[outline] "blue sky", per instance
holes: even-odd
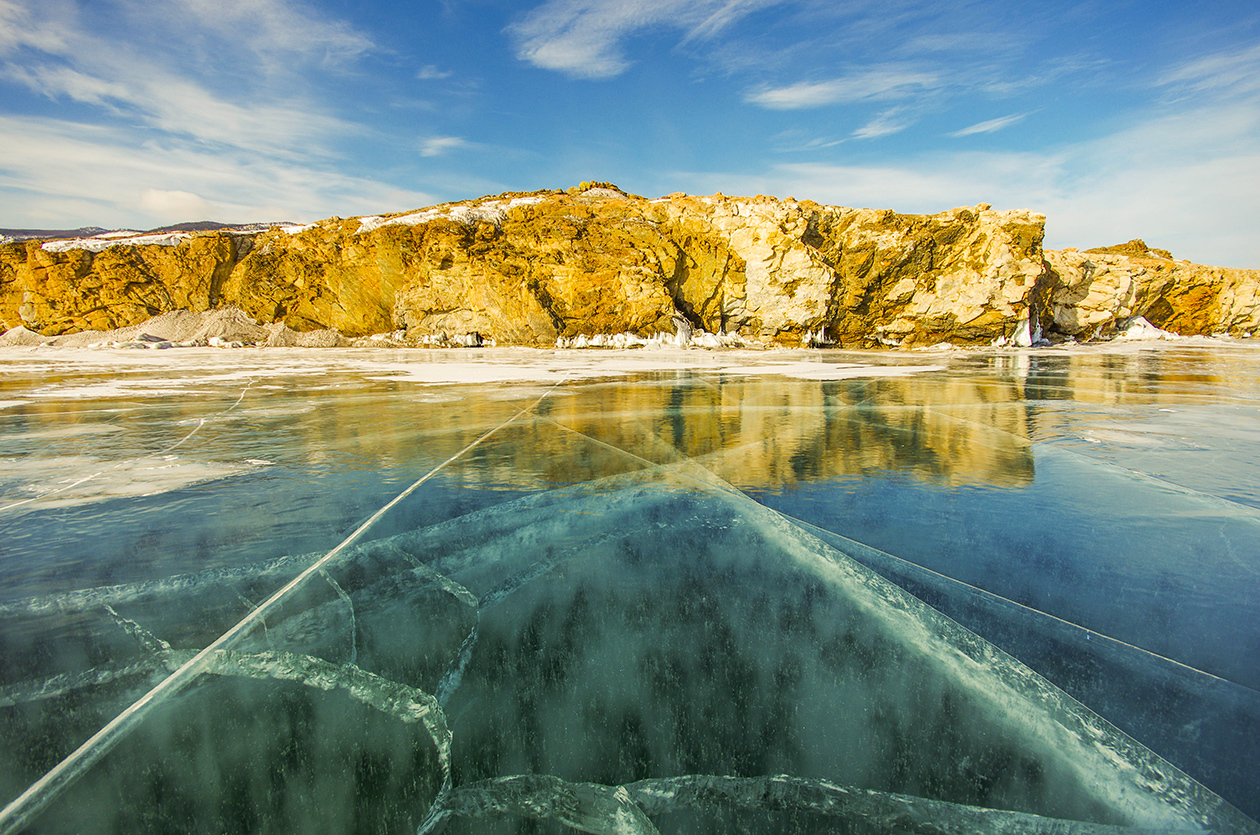
[[[568,187],[582,180],[607,180],[650,198],[672,192],[788,195],[832,204],[928,213],[980,202],[1047,213],[1047,245],[1090,247],[1139,237],[1192,261],[1260,269],[1260,8],[1252,2],[1085,2],[846,0],[447,0],[402,2],[333,0],[0,0],[0,227],[126,226],[140,229],[189,219],[298,221],[397,211],[500,192]]]

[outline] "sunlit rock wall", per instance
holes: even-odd
[[[305,227],[160,236],[112,242],[11,243],[0,248],[0,324],[6,329],[21,325],[46,336],[135,325],[158,313],[235,305],[262,323],[283,323],[297,332],[331,328],[352,337],[403,330],[407,340],[478,333],[501,344],[553,345],[557,338],[629,332],[643,336],[690,328],[772,344],[837,344],[847,347],[912,346],[947,341],[962,345],[1027,340],[1039,331],[1052,338],[1108,336],[1136,315],[1177,334],[1246,333],[1260,326],[1256,271],[1202,267],[1161,257],[1167,253],[1127,245],[1102,252],[1042,251],[1044,217],[1026,210],[995,211],[985,204],[925,216],[827,206],[793,199],[671,196],[654,200],[628,195],[610,185],[585,183],[579,188],[491,197],[398,215],[320,221]]]
[[[1183,335],[1227,333],[1240,336],[1260,329],[1260,271],[1205,266],[1171,259],[1166,251],[1145,249],[1130,244],[1082,252],[1075,250],[1045,252],[1051,275],[1048,285],[1048,330],[1084,339],[1109,336],[1130,317],[1141,316],[1159,328]]]

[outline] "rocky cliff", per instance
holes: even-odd
[[[1107,337],[1136,315],[1177,334],[1247,333],[1260,327],[1257,271],[1218,269],[1175,261],[1139,242],[1098,252],[1043,252],[1044,217],[1028,211],[994,211],[986,204],[926,216],[828,206],[787,198],[672,195],[654,200],[629,195],[608,184],[585,183],[575,189],[498,196],[395,215],[321,221],[307,226],[49,242],[15,242],[0,247],[0,326],[23,326],[46,336],[130,326],[167,311],[237,307],[263,324],[281,323],[298,332],[332,328],[350,337],[384,333],[412,345],[475,332],[500,344],[545,345],[597,334],[699,332],[766,344],[836,344],[852,347],[1028,342],[1038,337]]]

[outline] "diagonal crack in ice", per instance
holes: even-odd
[[[350,597],[324,568],[319,572],[332,588],[345,605],[349,615],[349,631],[350,651],[349,664],[356,664],[358,659],[357,646],[357,629],[355,609],[353,602]],[[265,630],[266,625],[264,620],[263,626]]]
[[[148,630],[135,621],[121,616],[109,605],[105,603],[104,608],[113,618],[120,627],[137,641],[144,650],[153,653],[159,653],[168,651],[172,648],[169,643],[155,636]]]
[[[878,832],[918,835],[1169,835],[1176,830],[1156,830],[1049,818],[1033,814],[986,808],[873,790],[842,786],[823,780],[786,776],[743,777],[695,775],[650,779],[617,786],[572,782],[550,775],[519,775],[475,782],[462,786],[438,799],[416,835],[434,835],[453,817],[477,818],[510,815],[561,822],[571,828],[601,835],[655,835],[658,830],[648,817],[687,809],[712,807],[810,814],[864,824]]]

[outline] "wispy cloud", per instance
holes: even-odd
[[[287,0],[178,0],[156,5],[135,0],[104,0],[93,6],[69,0],[0,0],[0,81],[20,85],[55,102],[76,102],[74,121],[6,115],[0,119],[0,182],[7,217],[69,222],[114,223],[164,222],[208,215],[231,219],[307,218],[324,214],[343,214],[357,203],[366,211],[422,205],[429,197],[338,173],[341,142],[366,135],[365,128],[330,111],[313,91],[320,74],[348,64],[373,48],[371,40],[343,22],[322,16],[315,8]]]
[[[1021,45],[1021,38],[1012,32],[977,32],[933,32],[913,37],[898,47],[898,52],[913,56],[923,52],[955,52],[971,54],[987,54],[1012,50]]]
[[[858,139],[873,139],[894,134],[903,131],[912,124],[913,120],[901,108],[894,108],[880,114],[874,119],[854,131],[852,135]]]
[[[1250,94],[1260,92],[1260,45],[1246,49],[1210,55],[1182,65],[1170,71],[1160,78],[1158,83],[1186,93],[1198,93],[1209,91],[1218,94]]]
[[[78,7],[60,0],[23,7],[11,0],[0,0],[0,17],[24,24],[18,41],[9,43],[10,54],[21,48],[22,60],[0,65],[0,77],[45,96],[101,106],[159,132],[178,134],[205,142],[248,149],[264,148],[288,155],[307,152],[322,153],[319,143],[331,136],[352,133],[358,129],[334,117],[300,92],[301,78],[295,72],[290,84],[261,79],[278,55],[290,63],[297,58],[324,61],[347,59],[369,48],[371,42],[340,22],[323,20],[313,10],[275,0],[227,0],[222,4],[201,0],[181,0],[157,6],[133,0],[120,0],[113,10],[118,21],[128,32],[142,30],[152,40],[169,33],[174,44],[188,43],[174,34],[196,20],[206,25],[201,39],[219,31],[223,38],[201,51],[218,56],[208,68],[186,59],[186,50],[159,48],[147,42],[132,42],[114,32],[99,32],[80,18]],[[223,84],[223,74],[252,76],[254,82]],[[237,53],[241,43],[247,44],[245,55]]]
[[[420,154],[424,157],[430,157],[442,155],[450,151],[468,146],[467,141],[459,137],[447,136],[439,136],[426,139],[421,143]]]
[[[327,17],[310,5],[290,0],[171,0],[157,7],[149,0],[118,0],[135,18],[151,20],[156,15],[162,15],[161,28],[182,31],[197,37],[216,36],[220,48],[226,44],[248,50],[258,65],[268,72],[277,72],[296,60],[329,66],[351,61],[375,48],[371,38],[341,20]]]
[[[304,160],[291,161],[265,154],[225,153],[190,142],[147,143],[139,153],[135,130],[41,118],[0,116],[0,190],[4,191],[11,210],[32,221],[45,220],[51,224],[150,225],[201,218],[235,221],[268,220],[311,220],[336,214],[374,213],[418,207],[434,203],[432,196],[341,173],[335,165],[315,166]]]
[[[32,9],[16,0],[0,0],[0,56],[4,56],[24,47],[51,53],[62,53],[67,47],[67,17],[73,17],[73,9],[58,8],[59,4],[54,0],[42,9],[43,15],[36,15]]]
[[[443,80],[449,78],[453,75],[453,70],[442,71],[435,65],[426,65],[419,70],[416,75],[417,79],[422,80]]]
[[[812,152],[835,147],[849,140],[845,138],[839,138],[828,136],[814,136],[798,129],[793,129],[776,134],[772,139],[774,149],[779,152]]]
[[[921,71],[907,66],[890,65],[856,72],[839,78],[818,82],[802,82],[780,87],[765,87],[747,92],[745,101],[767,108],[784,110],[815,108],[829,105],[903,98],[942,86],[943,81],[939,74]]]
[[[37,93],[52,99],[65,97],[78,102],[100,105],[108,105],[112,102],[123,102],[132,97],[126,85],[111,81],[67,67],[45,64],[33,67],[26,67],[11,63],[0,66],[0,78],[21,84]]]
[[[999,131],[1026,118],[1027,113],[1019,113],[984,121],[969,126],[947,135],[958,138],[978,134],[985,134]]]
[[[777,4],[784,0],[548,0],[507,29],[517,43],[517,57],[539,67],[558,71],[577,78],[595,79],[610,78],[625,72],[631,65],[622,48],[622,40],[636,32],[649,27],[667,27],[684,30],[684,42],[713,38],[733,23],[758,9]]]

